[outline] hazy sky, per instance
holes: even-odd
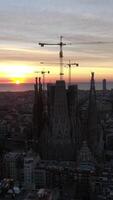
[[[80,66],[79,68],[73,70],[73,79],[80,80],[85,80],[89,78],[91,71],[95,71],[97,79],[106,78],[112,79],[113,75],[113,0],[0,0],[0,64],[1,80],[5,82],[8,77],[12,79],[21,77],[24,81],[24,77],[33,77],[34,70],[47,69],[51,69],[51,74],[48,78],[49,80],[53,77],[57,77],[59,70],[59,66],[51,65],[51,67],[47,66],[47,63],[53,62],[54,63],[58,62],[58,47],[47,47],[41,48],[37,43],[41,41],[48,42],[58,42],[60,34],[64,36],[64,41],[73,44],[64,48],[64,60],[66,61],[70,60],[79,62]],[[78,43],[97,42],[99,41],[108,42],[103,44],[80,44]],[[40,61],[46,62],[41,67]],[[65,69],[65,74],[68,74],[67,69]]]

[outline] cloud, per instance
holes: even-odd
[[[0,54],[0,61],[3,62],[13,61],[22,62],[33,63],[37,64],[40,60],[45,61],[58,61],[58,47],[48,47],[42,48],[38,46],[38,42],[42,41],[49,42],[58,42],[60,34],[64,36],[64,41],[73,43],[71,44],[73,45],[65,47],[64,58],[68,60],[69,56],[70,58],[76,57],[85,65],[87,63],[100,65],[102,63],[103,67],[107,64],[111,66],[113,51],[113,44],[92,44],[98,41],[108,42],[113,41],[113,14],[112,9],[113,5],[113,1],[109,0],[69,0],[61,0],[56,1],[54,0],[40,0],[38,1],[32,0],[32,2],[27,0],[20,1],[14,0],[5,0],[1,3],[0,12],[0,41],[1,45]],[[89,42],[93,43],[89,45],[81,44],[76,44],[80,42],[82,43]]]

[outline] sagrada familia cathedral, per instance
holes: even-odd
[[[64,80],[56,81],[56,84],[47,84],[47,93],[42,90],[41,78],[38,81],[36,77],[35,87],[35,91],[33,111],[32,136],[32,146],[34,151],[39,153],[42,159],[53,160],[72,161],[76,161],[78,155],[83,143],[85,141],[92,154],[95,158],[100,159],[103,155],[103,133],[97,109],[96,95],[95,86],[94,73],[91,73],[90,91],[87,97],[87,103],[88,101],[87,109],[86,122],[85,127],[80,115],[80,110],[81,106],[78,95],[78,90],[77,85],[71,85],[66,88],[66,84]]]

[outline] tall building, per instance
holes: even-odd
[[[75,153],[76,155],[80,147],[81,143],[81,132],[80,128],[81,130],[80,126],[81,127],[79,115],[79,107],[78,92],[78,86],[76,85],[70,85],[68,89],[68,105],[69,115],[71,136],[73,144],[75,148]]]
[[[80,149],[79,153],[77,157],[77,167],[79,171],[88,171],[92,172],[95,171],[95,161],[93,156],[88,146],[86,141],[83,141],[83,143]]]
[[[52,125],[50,134],[48,140],[48,148],[49,150],[48,155],[49,159],[60,160],[72,160],[76,157],[74,157],[75,151],[75,140],[74,131],[71,131],[71,126],[69,116],[70,118],[69,114],[67,92],[65,85],[65,81],[56,81],[55,89],[51,88],[53,91],[54,101],[51,97],[51,102],[53,102],[51,106],[52,116]],[[73,104],[72,106],[74,106]]]
[[[34,111],[33,114],[33,143],[35,146],[36,152],[39,153],[42,159],[57,160],[75,160],[76,158],[76,153],[79,148],[80,140],[80,134],[79,130],[80,128],[80,124],[78,112],[78,90],[76,85],[69,86],[68,90],[67,90],[65,85],[65,81],[56,81],[56,84],[48,84],[47,89],[47,116],[48,117],[44,118],[44,108],[42,96],[42,92],[40,84],[41,84],[39,79],[39,89],[38,86],[37,80],[36,78],[35,91]]]
[[[88,145],[93,153],[95,154],[97,149],[98,141],[98,121],[97,110],[96,95],[95,87],[94,72],[92,72],[91,75],[91,81],[89,94],[89,98],[88,113],[88,124],[87,135],[87,139]]]
[[[34,151],[38,152],[39,151],[38,146],[38,142],[42,132],[44,124],[43,125],[44,121],[44,112],[43,101],[42,86],[40,77],[39,79],[39,85],[37,81],[38,81],[36,77],[36,82],[34,86],[35,90],[34,102],[33,109],[33,124],[32,131],[33,147]]]
[[[54,104],[55,90],[55,84],[51,84],[51,83],[47,85],[47,100],[48,114],[49,124],[50,130],[51,132],[52,126],[53,117],[54,109]]]
[[[95,187],[94,186],[95,182],[94,180],[96,168],[95,163],[95,161],[91,152],[88,146],[86,141],[83,141],[83,143],[78,155],[77,162],[77,178],[75,192],[76,190],[76,195],[77,199],[86,199],[93,200],[94,195],[94,191]]]
[[[34,173],[34,169],[37,163],[38,161],[39,163],[40,158],[38,154],[37,156],[30,150],[24,158],[24,184],[25,188],[31,188],[29,189],[34,188],[35,188],[35,180]]]
[[[103,92],[105,95],[106,89],[107,91],[106,83],[106,79],[103,79],[102,83],[103,85],[102,84],[103,88]]]
[[[5,153],[4,160],[5,165],[4,176],[6,177],[14,179],[18,184],[22,183],[23,181],[23,163],[24,155],[22,153],[16,152],[10,152],[6,154]]]

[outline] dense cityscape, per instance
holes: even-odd
[[[67,89],[64,80],[59,80],[54,84],[47,84],[47,90],[44,91],[42,86],[41,78],[36,78],[34,86],[34,91],[18,92],[1,92],[0,95],[0,166],[0,199],[4,200],[7,199],[27,200],[44,199],[73,199],[78,200],[87,199],[85,200],[104,199],[111,200],[113,197],[113,118],[113,90],[107,90],[107,84],[105,78],[102,83],[102,90],[96,90],[94,72],[92,72],[91,75],[90,86],[90,90],[79,90],[77,85],[69,85]]]

